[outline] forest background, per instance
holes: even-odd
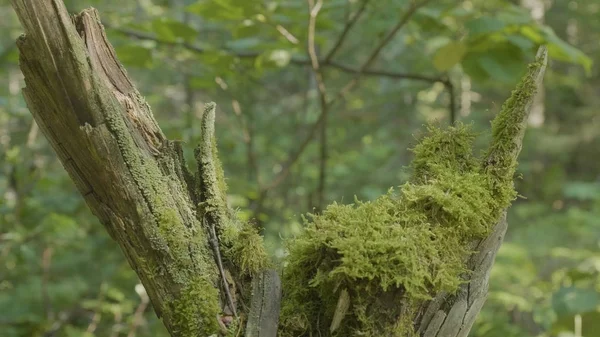
[[[600,3],[596,0],[519,0],[426,1],[420,9],[407,14],[408,0],[325,0],[317,16],[314,34],[310,34],[310,9],[317,1],[179,0],[93,1],[64,1],[72,13],[94,5],[101,13],[108,37],[139,89],[147,99],[168,138],[183,140],[191,150],[199,140],[199,119],[204,102],[216,101],[218,146],[229,181],[229,202],[242,216],[262,227],[273,257],[285,254],[280,239],[296,235],[303,225],[302,214],[318,211],[333,201],[350,204],[354,199],[371,200],[406,181],[415,138],[429,121],[447,126],[454,121],[469,123],[483,135],[478,139],[482,147],[489,139],[489,124],[532,58],[538,44],[548,44],[551,60],[543,89],[533,109],[521,156],[516,186],[521,196],[508,211],[509,230],[492,272],[489,298],[470,335],[476,337],[575,336],[600,337],[600,67],[591,60],[600,60]],[[0,336],[129,336],[167,336],[137,278],[114,242],[91,213],[29,114],[20,91],[24,85],[14,41],[23,32],[8,1],[1,0],[0,13]],[[320,88],[310,53],[317,55],[324,88]],[[323,94],[338,101],[331,108],[321,105]],[[389,40],[386,35],[394,26],[399,28]],[[343,87],[355,79],[353,88]],[[377,56],[365,67],[375,51]]]

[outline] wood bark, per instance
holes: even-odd
[[[490,273],[497,253],[503,241],[507,226],[505,209],[500,220],[494,227],[493,231],[486,239],[473,243],[474,254],[468,259],[467,264],[471,273],[465,278],[466,282],[459,289],[456,295],[439,294],[425,307],[421,316],[417,318],[415,325],[420,335],[424,337],[466,337],[470,331],[474,322],[486,299],[488,291]],[[548,52],[545,47],[540,47],[536,56],[536,62],[530,66],[527,76],[532,82],[531,86],[524,86],[533,88],[533,92],[517,92],[513,93],[514,102],[512,108],[516,113],[509,111],[504,120],[494,121],[500,124],[512,124],[504,134],[495,134],[485,160],[485,164],[502,175],[514,170],[514,166],[522,147],[522,143],[532,105],[534,104],[537,90],[541,87],[547,64]],[[512,172],[504,179],[512,179]],[[501,141],[508,144],[499,144]]]
[[[189,312],[174,309],[174,303],[189,304],[201,308],[209,305],[201,295],[191,299],[201,303],[189,303],[190,296],[195,296],[199,284],[217,293],[222,307],[226,301],[214,252],[210,245],[210,228],[200,220],[193,174],[189,172],[183,158],[181,145],[165,138],[148,105],[132,83],[107,40],[97,12],[91,8],[71,17],[61,0],[12,0],[13,6],[26,32],[16,41],[20,52],[20,64],[26,83],[23,93],[30,111],[89,207],[117,242],[147,291],[154,309],[172,336],[191,336]],[[473,244],[477,253],[470,257],[467,263],[472,272],[456,295],[439,294],[422,308],[414,319],[416,330],[423,337],[463,337],[467,335],[485,300],[488,288],[489,273],[507,227],[504,215],[487,239]],[[252,279],[253,288],[249,311],[241,314],[246,317],[245,335],[253,337],[276,337],[281,286],[277,272],[268,271]],[[208,326],[216,326],[220,317],[214,317],[214,322],[199,322]],[[536,75],[536,81],[541,81],[544,71],[543,66]],[[520,151],[521,133],[514,139]],[[526,102],[526,110],[530,108],[531,102]]]

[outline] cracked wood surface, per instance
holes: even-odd
[[[492,233],[475,247],[476,252],[469,260],[469,268],[472,272],[468,283],[461,286],[456,296],[449,296],[441,293],[428,304],[418,324],[420,335],[424,337],[466,337],[485,301],[488,290],[490,272],[493,265],[496,254],[502,243],[507,227],[506,216],[504,212],[502,219],[496,225]]]
[[[181,328],[171,306],[194,280],[194,275],[200,275],[217,288],[216,268],[206,245],[205,230],[198,222],[182,172],[183,160],[180,152],[165,138],[145,101],[137,91],[116,58],[113,48],[107,41],[97,13],[93,8],[71,17],[61,0],[13,1],[13,6],[26,33],[16,41],[20,52],[20,66],[25,77],[26,87],[23,91],[29,110],[92,211],[119,244],[129,263],[139,276],[151,299],[154,309],[174,337]],[[167,225],[177,229],[177,233],[170,237],[161,232]]]
[[[490,273],[507,229],[506,209],[491,233],[486,239],[473,244],[474,253],[466,263],[472,273],[465,278],[467,282],[460,287],[456,295],[439,294],[422,309],[423,314],[416,320],[415,325],[418,332],[422,337],[467,337],[477,316],[484,304],[488,293]],[[516,127],[508,140],[512,146],[500,147],[490,147],[493,151],[489,152],[486,162],[493,166],[500,162],[515,162],[520,152],[528,118],[535,96],[537,89],[541,87],[546,68],[548,57],[548,52],[546,47],[541,46],[538,51],[536,58],[537,62],[530,66],[528,74],[533,82],[534,92],[529,95],[525,93],[520,93],[524,98],[513,108],[520,109],[525,112],[515,121]],[[492,145],[496,142],[503,139],[493,139]],[[505,159],[498,160],[501,156]]]

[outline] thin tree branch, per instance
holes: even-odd
[[[355,74],[354,79],[347,84],[333,99],[325,103],[327,107],[320,115],[309,131],[307,136],[300,144],[298,148],[288,159],[284,164],[282,170],[278,173],[270,184],[265,185],[265,189],[260,194],[259,198],[264,198],[266,195],[266,190],[274,188],[278,185],[286,178],[290,171],[290,169],[299,158],[313,138],[317,130],[324,124],[327,117],[327,113],[322,113],[327,111],[341,98],[358,83],[359,78],[364,74],[384,76],[390,76],[396,78],[414,79],[422,81],[433,82],[440,82],[444,83],[446,80],[442,78],[435,78],[421,75],[411,74],[397,74],[380,71],[374,72],[367,70],[372,64],[383,49],[393,37],[409,20],[416,11],[432,0],[422,0],[421,2],[413,3],[395,26],[390,31],[371,54],[367,60],[359,69],[355,69],[331,62],[327,65],[332,65],[341,70]],[[318,70],[321,64],[316,60],[311,59],[311,64],[314,70],[316,64]]]
[[[114,314],[114,318],[115,324],[113,324],[111,331],[110,337],[117,337],[120,333],[122,329],[122,313],[119,311],[115,311]]]
[[[324,200],[326,174],[327,152],[327,119],[329,108],[327,103],[326,90],[322,73],[320,67],[315,45],[315,34],[316,20],[323,3],[323,0],[318,0],[315,5],[314,0],[308,0],[310,15],[308,29],[308,50],[312,68],[317,84],[318,91],[321,110],[321,114],[323,117],[323,121],[321,125],[320,166],[319,170],[318,193],[318,202],[317,206],[318,210],[321,210]]]
[[[362,0],[361,6],[355,14],[355,15],[351,17],[346,24],[340,36],[332,48],[326,56],[323,62],[326,64],[330,62],[341,47],[347,36],[349,32],[360,17],[363,13],[367,5],[370,0]]]
[[[281,25],[279,24],[275,26],[275,28],[286,40],[295,45],[299,43],[299,40],[290,32],[284,27]]]
[[[442,77],[438,77],[409,73],[402,73],[379,70],[373,70],[365,69],[361,72],[359,69],[330,60],[327,63],[324,58],[323,60],[317,60],[321,69],[328,68],[334,68],[347,73],[358,75],[387,77],[397,79],[404,79],[431,82],[443,82]],[[188,43],[179,42],[164,40],[150,34],[129,29],[115,27],[109,24],[103,24],[107,27],[122,34],[136,39],[152,41],[162,45],[173,46],[178,46],[199,54],[207,53],[207,49]],[[243,58],[253,58],[257,57],[261,54],[257,52],[249,52],[243,53],[239,52],[235,52],[225,49],[224,51],[229,53],[233,56]],[[302,66],[311,65],[311,59],[292,58],[290,61],[291,64]]]
[[[355,76],[338,94],[329,104],[333,104],[338,99],[346,95],[358,82],[363,72],[365,72],[374,62],[384,48],[390,42],[400,29],[404,27],[408,23],[410,19],[416,12],[420,8],[427,4],[430,0],[424,0],[417,2],[414,0],[407,10],[396,25],[393,27],[379,44],[372,52],[367,59],[359,69]]]
[[[45,316],[48,321],[54,321],[54,313],[48,291],[48,286],[50,275],[50,270],[53,251],[53,247],[47,247],[43,250],[42,257],[42,266],[41,289],[42,299],[44,310]]]
[[[283,166],[282,170],[279,173],[273,180],[271,183],[265,186],[265,190],[274,188],[282,182],[286,177],[294,163],[298,160],[300,156],[304,151],[314,136],[319,127],[322,123],[324,119],[324,114],[321,114],[315,123],[311,127],[308,133],[304,139],[299,146],[282,166]]]
[[[456,113],[456,100],[454,86],[452,82],[448,79],[445,79],[441,82],[444,84],[449,96],[449,111],[450,123],[451,125],[455,123],[457,114]]]
[[[320,96],[322,103],[326,105],[326,90],[322,74],[320,70],[320,66],[318,58],[316,51],[315,42],[315,33],[316,19],[321,8],[323,4],[323,0],[318,0],[316,4],[314,4],[314,0],[307,0],[309,4],[310,15],[309,18],[308,41],[308,52],[310,59],[312,68],[317,82],[317,86]]]
[[[338,62],[331,61],[328,63],[321,63],[322,68],[326,66],[337,69],[347,73],[352,74],[367,76],[371,76],[386,77],[394,79],[403,79],[419,81],[427,82],[431,83],[440,82],[444,82],[444,78],[441,76],[430,76],[418,74],[410,73],[405,73],[395,72],[380,70],[367,70],[360,72],[360,70]]]
[[[322,6],[322,0],[320,0],[313,6],[313,0],[308,0],[310,8],[308,47],[310,59],[310,64],[316,77],[322,107],[327,106],[326,101],[326,90],[320,70],[320,66],[314,43],[314,39],[316,22],[316,17]],[[304,151],[314,136],[317,130],[321,125],[326,117],[327,114],[323,110],[318,119],[310,129],[308,134],[300,144],[298,148],[288,159],[282,166],[282,170],[277,174],[271,183],[265,186],[259,197],[260,200],[266,195],[266,191],[275,187],[281,183],[286,178],[289,173],[290,169]]]
[[[326,103],[328,109],[340,98],[342,97],[357,84],[360,77],[375,60],[381,51],[394,36],[409,20],[416,11],[431,0],[424,0],[417,3],[413,3],[399,21],[390,31],[370,55],[365,63],[357,70],[352,70],[356,75],[353,80],[346,85],[338,94],[334,99]],[[278,185],[289,173],[291,167],[299,158],[316,133],[316,131],[326,121],[327,113],[322,113],[328,110],[323,110],[316,122],[312,126],[307,136],[289,159],[287,160],[282,169],[272,182],[266,186],[266,190],[272,188]],[[315,69],[315,64],[319,66],[318,60],[311,60],[311,64]],[[411,76],[425,81],[426,77],[418,75]],[[443,81],[440,78],[429,82]],[[337,69],[348,69],[339,65]],[[261,195],[265,196],[264,190]]]
[[[319,60],[313,48],[313,56],[307,60],[295,58],[290,59],[291,64],[304,66],[309,65],[320,72],[327,67],[334,68],[347,73],[356,75],[335,97],[327,103],[328,109],[355,86],[361,76],[376,76],[421,81],[431,83],[440,82],[448,87],[447,80],[441,76],[437,77],[410,73],[401,73],[368,69],[374,62],[380,53],[400,29],[406,25],[417,10],[432,0],[423,0],[419,2],[413,2],[397,24],[391,30],[370,55],[365,63],[359,68],[354,68],[334,61],[330,58]],[[270,183],[264,184],[260,192],[257,202],[265,198],[267,190],[271,189],[279,185],[288,175],[292,166],[296,163],[326,119],[328,114],[321,113],[318,118],[310,128],[306,136],[298,147],[282,165],[282,169],[273,179]],[[197,53],[203,53],[208,50],[189,43],[168,41],[162,40],[150,34],[106,25],[108,27],[128,36],[140,39],[151,40],[161,44],[182,47]],[[234,56],[242,58],[253,58],[258,57],[260,53],[254,52],[243,53],[225,50]],[[346,27],[337,45],[330,53],[335,54],[335,49],[339,49],[354,22],[350,27]],[[319,85],[319,90],[325,92],[325,85]],[[350,20],[358,20],[359,12]],[[363,7],[370,0],[364,0]],[[315,43],[309,43],[309,57],[311,45]],[[364,11],[362,6],[360,12]],[[313,9],[317,6],[311,6]]]
[[[135,288],[139,287],[143,290],[138,292],[141,300],[133,315],[133,320],[130,326],[129,333],[128,331],[127,337],[135,337],[137,329],[141,324],[143,320],[143,315],[149,303],[149,298],[142,285],[138,284]]]
[[[233,298],[230,291],[223,265],[220,250],[218,238],[215,227],[214,223],[211,223],[208,227],[210,231],[210,236],[211,236],[209,240],[211,243],[220,275],[223,283],[224,290],[228,304],[232,312],[236,318],[238,317],[237,312]],[[203,217],[204,226],[207,226],[206,221],[206,217]]]
[[[320,150],[320,157],[319,178],[317,190],[317,210],[320,211],[323,209],[325,202],[326,171],[327,166],[328,154],[327,127],[328,123],[327,118],[327,114],[325,114],[323,122],[321,126],[321,132],[320,139],[321,137]]]
[[[101,308],[100,309],[98,305],[93,312],[93,314],[89,324],[86,330],[87,333],[93,334],[97,328],[100,321],[102,317]],[[100,286],[100,289],[98,294],[96,298],[96,301],[101,304],[104,300],[106,283],[102,282]]]

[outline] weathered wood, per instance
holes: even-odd
[[[90,208],[121,247],[127,259],[140,278],[149,295],[155,310],[173,336],[183,336],[190,329],[199,310],[218,310],[218,279],[216,267],[207,243],[206,230],[197,219],[195,206],[191,199],[184,175],[185,168],[181,154],[176,145],[166,139],[152,115],[149,107],[127,76],[105,36],[97,12],[91,8],[71,18],[61,0],[16,0],[11,2],[26,32],[17,42],[20,53],[20,65],[25,77],[26,87],[23,91],[29,109]],[[196,296],[199,289],[208,289],[210,295],[198,297],[190,312],[176,306],[189,304],[189,296]],[[216,313],[211,322],[201,322],[208,327],[218,327]]]
[[[473,247],[476,252],[469,258],[467,265],[471,273],[465,277],[467,282],[461,286],[456,295],[439,294],[423,309],[424,314],[415,321],[416,329],[422,337],[466,337],[470,331],[477,315],[483,306],[488,293],[490,273],[497,253],[502,243],[507,227],[505,210],[500,221],[495,225],[491,234],[484,240],[474,243]],[[484,161],[483,165],[489,165],[506,179],[512,179],[514,167],[521,148],[530,109],[535,96],[535,92],[541,85],[545,71],[548,57],[546,48],[541,46],[536,57],[536,62],[530,68],[526,77],[533,82],[529,87],[534,92],[517,92],[516,103],[512,108],[518,112],[506,111],[508,119],[512,126],[501,134],[495,134],[487,156]],[[496,123],[501,123],[506,119],[501,119]]]
[[[275,337],[277,336],[281,297],[281,282],[277,271],[273,270],[269,270],[253,280],[253,287],[251,303],[251,308],[248,319],[245,336],[248,337]]]

